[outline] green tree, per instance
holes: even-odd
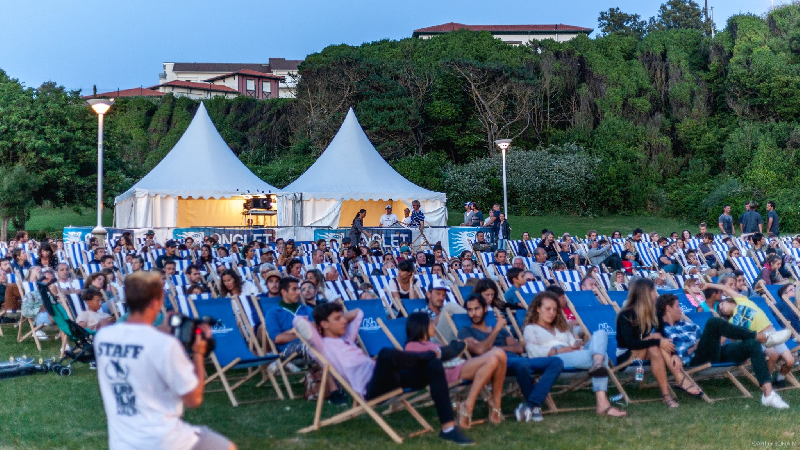
[[[601,35],[617,34],[625,36],[641,37],[646,33],[648,24],[646,20],[642,20],[639,14],[628,14],[621,11],[617,6],[606,11],[601,11],[598,20],[598,25]]]

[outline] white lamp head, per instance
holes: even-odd
[[[94,110],[98,114],[105,114],[109,110],[113,103],[115,99],[107,99],[100,98],[96,99],[90,99],[85,102]]]
[[[512,141],[511,139],[500,139],[494,141],[495,145],[497,145],[501,150],[505,151],[510,145]]]

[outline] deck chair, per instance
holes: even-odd
[[[323,386],[327,385],[328,376],[332,376],[339,384],[353,399],[353,407],[346,411],[340,412],[332,417],[325,419],[321,418],[325,401],[323,396],[319,396],[312,425],[298,430],[298,433],[306,433],[318,430],[326,426],[341,423],[364,414],[369,415],[395,443],[402,443],[403,439],[375,410],[380,407],[391,407],[393,403],[399,402],[423,428],[409,435],[411,437],[434,430],[431,426],[408,401],[410,397],[415,396],[417,392],[398,388],[385,394],[370,400],[364,399],[330,363],[325,357],[298,333],[296,333],[308,349],[310,354],[319,362],[323,369],[321,384]]]
[[[35,325],[34,319],[25,317],[21,314],[20,314],[17,337],[17,342],[22,342],[29,338],[33,339],[38,350],[42,351],[40,340],[36,333],[42,329],[46,325]],[[38,290],[36,282],[22,282],[23,292],[23,302],[25,296],[34,294],[34,292]],[[27,323],[29,327],[29,331],[23,334],[24,323]]]
[[[427,307],[427,300],[423,299],[403,299],[401,303],[403,315],[407,317],[412,313],[423,309]]]
[[[748,257],[732,257],[731,260],[734,266],[740,270],[744,272],[745,279],[751,287],[754,286],[759,279],[760,271],[757,264],[752,258]]]
[[[296,353],[285,358],[278,352],[277,345],[273,342],[265,328],[262,337],[261,348],[278,356],[278,364],[276,370],[279,372],[285,388],[290,399],[294,399],[295,397],[286,372],[286,366],[297,357]],[[255,313],[263,326],[265,326],[265,313],[277,305],[282,300],[281,297],[269,297],[266,293],[256,297],[252,305]],[[257,385],[258,388],[265,383],[268,379],[262,379]],[[279,395],[282,400],[282,395],[279,390]]]
[[[73,363],[78,362],[89,363],[94,361],[93,337],[97,332],[85,329],[71,319],[63,305],[58,302],[50,293],[44,285],[41,285],[40,291],[44,307],[51,316],[61,332],[72,342],[72,346],[70,350],[66,350],[62,345],[61,352],[61,357],[58,363],[59,369],[59,374],[63,376],[71,374],[71,367]],[[64,362],[67,360],[70,360],[65,366]]]
[[[195,317],[213,317],[215,322],[212,328],[212,335],[216,341],[215,350],[209,355],[215,372],[206,379],[206,384],[219,379],[233,406],[237,406],[242,403],[251,403],[237,401],[233,391],[261,372],[257,370],[252,370],[233,384],[229,383],[228,374],[229,370],[257,368],[269,364],[279,358],[277,354],[268,354],[261,356],[253,355],[239,330],[230,299],[226,298],[213,298],[196,302],[188,298],[189,305]],[[280,393],[280,389],[273,375],[267,371],[269,377],[276,392]]]

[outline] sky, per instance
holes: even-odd
[[[414,29],[452,22],[477,25],[562,23],[596,29],[599,12],[618,6],[623,12],[640,14],[645,19],[655,15],[662,0],[494,0],[490,1],[460,0],[299,0],[279,2],[267,0],[186,1],[182,0],[128,0],[0,0],[0,69],[29,87],[37,87],[45,81],[54,81],[71,89],[80,89],[89,94],[95,84],[100,92],[158,84],[163,62],[217,62],[266,63],[271,56],[299,60],[332,44],[356,45],[382,39],[399,39],[410,37]],[[723,29],[728,16],[740,13],[764,14],[771,6],[771,0],[709,0],[718,29]],[[776,6],[789,0],[774,0]]]

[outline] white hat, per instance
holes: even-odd
[[[385,209],[392,209],[392,206],[391,205],[387,205],[386,204]]]
[[[451,291],[447,285],[443,280],[437,278],[433,280],[433,281],[430,288],[432,290],[438,289],[447,291],[447,292]]]

